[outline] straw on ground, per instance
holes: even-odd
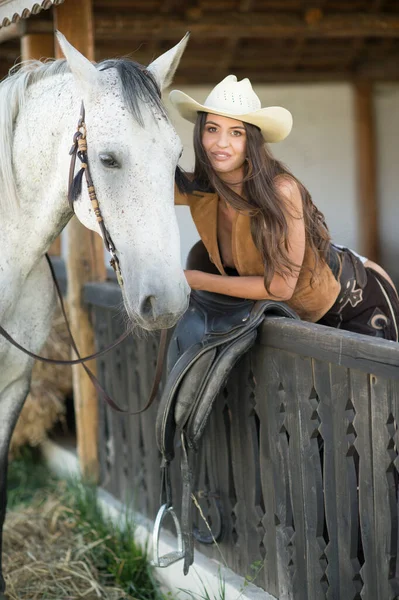
[[[4,573],[6,573],[7,593],[9,600],[74,600],[80,598],[90,600],[106,598],[108,600],[131,600],[135,598],[114,585],[104,583],[104,574],[100,578],[98,566],[92,562],[91,553],[94,546],[106,545],[106,537],[88,542],[78,525],[80,516],[78,512],[64,505],[58,492],[46,497],[42,494],[36,495],[32,504],[28,507],[21,507],[8,513],[5,525],[4,538]]]

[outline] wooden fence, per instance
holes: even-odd
[[[399,598],[398,560],[398,484],[399,344],[285,319],[271,318],[262,328],[255,347],[239,364],[215,404],[197,460],[196,494],[200,505],[215,531],[222,527],[222,538],[218,545],[198,545],[202,552],[219,560],[241,575],[255,576],[255,583],[281,600],[394,600]],[[101,403],[99,440],[102,485],[122,501],[133,502],[138,510],[153,518],[159,507],[159,457],[155,441],[156,405],[139,417],[116,414]],[[131,410],[137,410],[145,401],[151,385],[155,365],[157,337],[132,338],[117,350],[101,359],[98,364],[100,378],[114,398]],[[120,292],[114,283],[86,286],[86,300],[91,306],[99,349],[123,331],[124,315],[114,307],[121,307]],[[179,497],[179,473],[176,459],[173,479],[176,501]],[[206,533],[202,518],[198,517],[197,526]]]

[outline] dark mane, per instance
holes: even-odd
[[[140,108],[140,103],[149,104],[158,112],[158,111],[166,118],[166,113],[161,101],[161,92],[152,74],[142,65],[136,62],[126,58],[121,58],[117,59],[108,59],[98,64],[97,68],[102,71],[114,68],[118,73],[122,86],[123,97],[129,111],[140,125],[144,126],[142,115]]]

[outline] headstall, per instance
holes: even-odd
[[[83,173],[85,175],[90,201],[102,234],[104,244],[111,257],[110,264],[115,271],[118,283],[122,288],[123,280],[119,260],[116,253],[116,249],[109,232],[106,228],[97,197],[92,179],[88,162],[87,149],[87,144],[84,101],[81,102],[81,110],[76,132],[73,137],[73,144],[70,150],[71,160],[69,173],[68,194],[69,203],[73,212],[76,192],[80,191]],[[81,169],[76,176],[74,175],[77,156],[81,162]]]

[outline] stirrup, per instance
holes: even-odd
[[[157,567],[167,567],[176,562],[177,562],[185,557],[185,553],[181,527],[180,523],[173,507],[166,504],[163,504],[158,511],[153,530],[153,560],[151,561],[151,565]],[[175,526],[177,537],[177,550],[168,553],[162,556],[159,556],[159,539],[163,521],[168,514],[170,514],[173,520]]]

